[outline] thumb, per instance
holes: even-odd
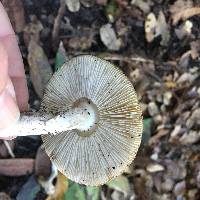
[[[0,42],[0,129],[6,128],[13,124],[19,119],[20,113],[18,107],[16,103],[14,88],[11,81],[8,77],[7,68],[8,70],[8,57],[6,52],[4,49],[3,45]],[[0,130],[0,134],[1,136],[1,132]]]

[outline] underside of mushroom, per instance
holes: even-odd
[[[65,63],[59,71],[54,74],[47,87],[42,104],[40,112],[46,113],[47,116],[57,116],[57,122],[55,118],[47,123],[49,127],[54,127],[53,123],[57,124],[60,123],[63,128],[58,134],[50,134],[42,135],[42,139],[47,153],[53,162],[62,173],[72,180],[82,184],[95,186],[103,184],[122,173],[135,157],[141,142],[142,128],[142,121],[141,110],[137,98],[136,93],[131,83],[127,78],[120,70],[110,63],[94,56],[84,55],[76,57]],[[73,122],[78,122],[73,128],[64,130],[65,120],[64,115],[68,116],[69,111]],[[78,109],[74,115],[74,109]],[[71,117],[65,117],[68,119]]]

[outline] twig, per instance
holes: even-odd
[[[0,159],[0,175],[9,176],[9,177],[16,176],[21,176],[25,175],[30,174],[33,172],[34,168],[34,159],[26,158],[14,158],[12,159]]]
[[[150,63],[154,64],[154,61],[150,59],[142,58],[144,57],[134,56],[130,56],[130,57],[117,54],[113,54],[107,53],[106,54],[103,52],[77,52],[77,51],[73,53],[72,52],[71,56],[82,55],[89,55],[87,54],[95,55],[102,58],[106,60],[117,61],[123,61],[128,62],[132,61],[137,62]]]
[[[137,62],[143,62],[154,63],[154,61],[149,59],[147,59],[140,57],[135,56],[137,57],[130,56],[132,57],[126,57],[118,55],[114,55],[112,56],[105,56],[104,59],[109,60],[118,61],[116,60],[125,61],[129,61],[129,60]]]
[[[11,148],[9,143],[7,142],[9,141],[3,140],[4,144],[6,147],[10,156],[13,158],[15,158],[15,156]]]
[[[54,50],[57,49],[57,48],[59,41],[58,37],[59,35],[60,26],[63,15],[64,17],[65,9],[65,0],[60,0],[60,9],[59,7],[58,13],[55,19],[54,24],[53,30],[52,33],[52,42]]]

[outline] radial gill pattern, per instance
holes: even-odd
[[[96,129],[93,134],[88,137],[82,137],[78,135],[78,130],[73,130],[61,133],[54,136],[48,135],[43,135],[42,137],[46,151],[59,170],[70,179],[81,184],[90,185],[94,186],[103,184],[122,173],[133,160],[139,147],[141,141],[142,127],[142,118],[140,108],[135,91],[131,83],[127,78],[120,70],[110,63],[97,57],[87,55],[83,55],[72,59],[62,66],[60,70],[55,73],[48,86],[42,104],[42,109],[47,112],[54,113],[68,109],[75,101],[83,97],[90,99],[97,106],[99,113],[99,121]]]

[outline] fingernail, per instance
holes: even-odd
[[[13,124],[17,122],[20,116],[20,113],[17,105],[15,100],[8,91],[5,90],[4,92],[0,94],[0,129],[8,128],[8,127],[13,125]],[[1,137],[1,132],[0,135]]]

